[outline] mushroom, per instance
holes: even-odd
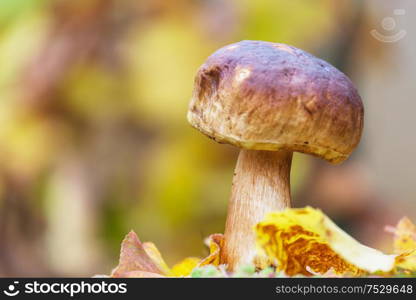
[[[260,41],[242,41],[224,47],[213,53],[199,69],[196,76],[194,89],[187,117],[191,125],[209,137],[220,143],[227,143],[241,148],[235,170],[225,229],[225,247],[220,260],[228,265],[228,269],[232,271],[238,266],[252,262],[256,254],[254,227],[268,212],[282,210],[291,206],[290,181],[290,171],[293,151],[311,154],[335,164],[344,161],[358,144],[362,133],[364,108],[359,95],[348,77],[328,63],[294,47],[283,44]]]

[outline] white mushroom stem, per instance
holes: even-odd
[[[292,157],[292,151],[269,151],[247,150],[242,149],[239,155],[233,179],[232,193],[229,204],[225,232],[225,248],[222,257],[222,261],[227,264],[230,271],[234,270],[239,266],[252,263],[256,253],[254,226],[264,218],[265,214],[272,211],[279,211],[289,207],[291,202],[290,189],[290,172]]]

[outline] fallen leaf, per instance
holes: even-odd
[[[195,268],[211,265],[217,268],[221,263],[221,252],[224,246],[224,238],[222,234],[212,234],[207,238],[205,239],[205,243],[209,249],[209,254],[206,258],[202,259],[193,257],[186,258],[174,266],[171,271],[171,275],[179,277],[189,276]]]
[[[193,269],[197,267],[201,260],[200,258],[192,257],[188,257],[173,266],[170,273],[170,276],[177,277],[185,277],[190,275],[193,270]]]
[[[395,227],[387,227],[386,230],[390,232],[394,233],[394,252],[400,255],[396,259],[396,267],[405,270],[405,271],[416,272],[416,225],[408,218],[404,216],[398,223]]]
[[[216,233],[218,234],[212,234],[205,240],[205,244],[209,247],[210,253],[206,258],[202,259],[198,265],[198,267],[200,267],[206,265],[211,265],[218,266],[223,263],[221,260],[222,249],[224,248],[224,236],[221,234]]]
[[[223,234],[213,234],[208,237],[205,242],[210,249],[210,253],[206,258],[202,259],[194,257],[189,257],[176,264],[170,269],[165,262],[156,246],[150,242],[142,243],[134,231],[130,231],[123,241],[121,247],[119,264],[112,272],[111,277],[118,278],[141,277],[164,277],[168,276],[175,277],[183,277],[190,276],[191,272],[197,267],[208,265],[220,266],[220,257],[224,242]]]
[[[409,273],[416,272],[416,249],[415,251],[404,253],[406,254],[399,255],[396,259],[396,265],[397,273]]]
[[[257,244],[277,266],[278,270],[282,270],[289,276],[300,274],[306,275],[321,274],[332,272],[339,275],[350,276],[359,276],[367,273],[384,272],[391,272],[395,265],[396,255],[387,255],[375,249],[362,245],[342,230],[319,210],[309,207],[298,209],[287,209],[283,211],[268,214],[265,219],[256,226]]]
[[[163,259],[161,254],[153,242],[146,242],[144,244],[143,242],[143,247],[146,253],[150,258],[153,263],[156,264],[157,268],[161,271],[162,274],[169,274],[170,270],[168,266]]]
[[[130,231],[124,239],[121,246],[119,264],[112,272],[111,277],[158,277],[166,275],[168,269],[159,252],[155,246],[151,243],[142,243],[134,231]]]
[[[395,227],[387,227],[387,231],[394,233],[395,237],[394,238],[394,248],[396,253],[401,254],[407,252],[411,252],[416,250],[416,225],[412,223],[410,219],[404,216],[398,223]]]

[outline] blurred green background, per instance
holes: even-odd
[[[330,62],[350,76],[362,95],[366,110],[365,132],[360,146],[348,162],[336,167],[304,155],[295,155],[292,173],[293,206],[311,205],[321,208],[341,226],[364,243],[389,250],[390,236],[383,232],[384,225],[394,224],[403,214],[415,218],[415,160],[414,110],[415,46],[414,34],[416,5],[410,1],[299,0],[71,0],[0,0],[0,276],[90,276],[96,274],[108,274],[117,263],[120,243],[126,233],[133,228],[143,241],[152,240],[158,247],[170,266],[185,256],[206,256],[203,239],[211,233],[223,231],[233,171],[238,152],[234,147],[217,144],[190,127],[186,120],[187,107],[192,91],[194,75],[207,56],[221,46],[244,39],[264,40],[292,44]],[[369,34],[372,28],[389,35],[381,22],[387,16],[395,17],[395,31],[406,28],[407,36],[395,43],[383,43]],[[405,8],[405,16],[393,16],[396,8]]]

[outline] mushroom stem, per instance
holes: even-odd
[[[228,270],[233,271],[237,267],[246,264],[252,263],[254,257],[256,252],[254,226],[264,218],[265,214],[269,212],[282,210],[291,206],[290,185],[290,172],[292,157],[292,151],[274,151],[244,150],[240,151],[234,174],[232,192],[229,204],[225,230],[225,248],[223,252],[221,260],[228,265]]]

